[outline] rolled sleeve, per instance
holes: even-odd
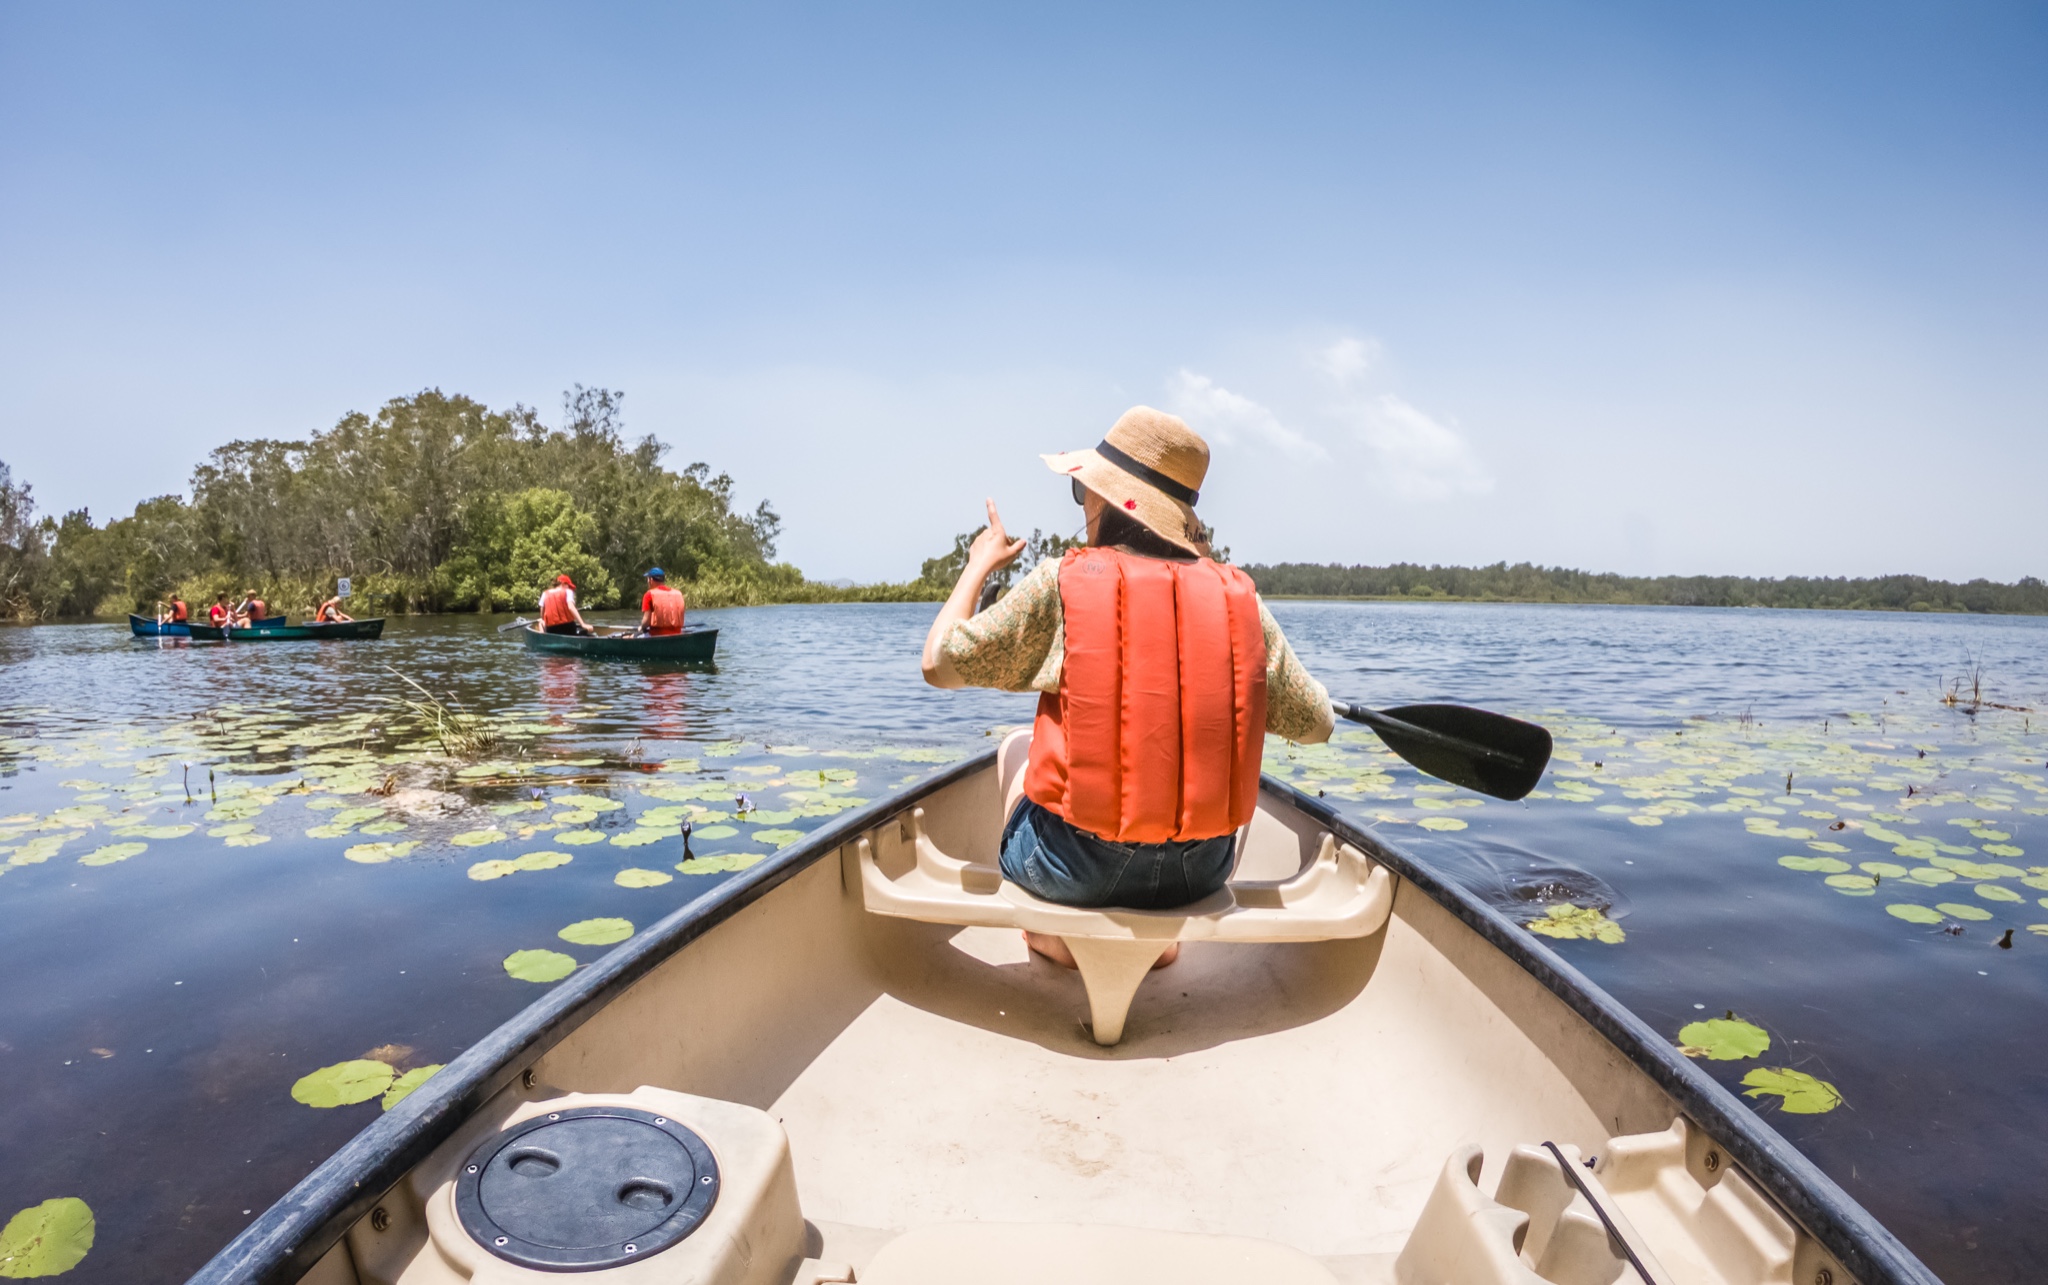
[[[1311,743],[1327,740],[1334,729],[1334,717],[1327,689],[1307,672],[1262,601],[1260,611],[1267,652],[1267,731],[1294,742]]]

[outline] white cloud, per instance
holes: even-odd
[[[1364,399],[1351,410],[1358,435],[1378,456],[1384,479],[1398,495],[1427,500],[1443,499],[1460,494],[1483,494],[1491,491],[1494,484],[1470,446],[1456,430],[1394,394],[1380,394]]]
[[[1311,364],[1323,372],[1339,385],[1347,387],[1368,375],[1380,362],[1384,350],[1377,340],[1348,337],[1311,354]]]
[[[1192,428],[1226,445],[1234,445],[1241,434],[1261,441],[1296,459],[1328,459],[1328,450],[1304,434],[1284,424],[1274,412],[1259,403],[1220,386],[1208,377],[1184,368],[1168,381],[1168,407],[1190,421]]]

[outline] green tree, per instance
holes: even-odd
[[[598,539],[598,523],[561,490],[530,488],[505,497],[486,497],[470,507],[468,538],[444,567],[452,602],[482,610],[531,609],[558,575],[568,574],[577,585],[579,603],[588,607],[610,606],[617,601],[617,583],[589,548]]]

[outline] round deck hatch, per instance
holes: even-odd
[[[669,1118],[633,1107],[582,1107],[541,1115],[491,1137],[472,1153],[457,1176],[455,1203],[464,1230],[499,1258],[528,1267],[558,1271],[599,1270],[644,1258],[687,1238],[708,1215],[717,1198],[720,1175],[709,1148],[696,1133]]]

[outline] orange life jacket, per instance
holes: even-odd
[[[187,604],[181,600],[174,600],[171,606],[171,620],[176,623],[186,623],[189,619],[189,609]]]
[[[541,595],[540,604],[542,624],[546,627],[570,623],[575,619],[570,607],[570,590],[565,586],[557,586],[547,590]]]
[[[651,634],[660,635],[679,634],[683,630],[686,604],[684,594],[670,586],[658,585],[645,592],[644,605],[651,618],[647,628]]]
[[[1033,801],[1104,840],[1132,843],[1196,840],[1228,834],[1249,822],[1255,810],[1267,712],[1265,643],[1255,587],[1241,570],[1205,559],[1187,562],[1151,559],[1103,547],[1067,552],[1058,570],[1065,648],[1060,690],[1040,697],[1023,792]]]

